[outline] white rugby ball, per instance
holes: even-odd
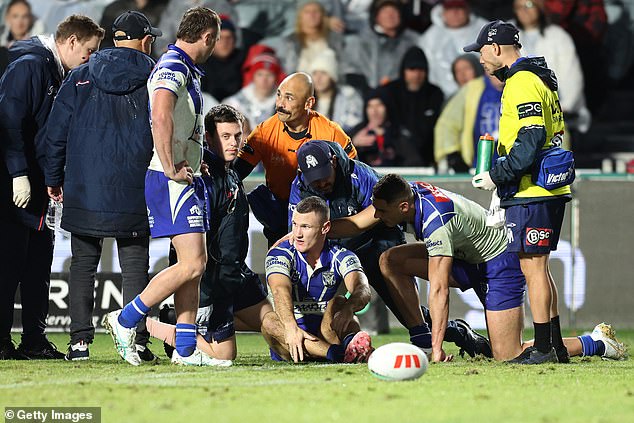
[[[428,360],[426,354],[419,348],[411,344],[405,343],[389,343],[378,348],[372,353],[368,361],[368,366],[370,373],[382,380],[391,381],[412,380],[421,377],[426,371],[428,367]]]

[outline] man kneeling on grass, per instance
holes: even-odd
[[[299,202],[292,216],[292,240],[283,241],[269,251],[265,265],[267,280],[273,296],[275,312],[266,314],[262,326],[262,332],[271,349],[271,357],[275,360],[284,360],[297,362],[307,360],[327,360],[333,362],[365,362],[373,350],[370,336],[361,330],[353,314],[364,308],[370,299],[370,287],[359,260],[355,254],[326,240],[330,225],[329,207],[323,199],[312,196]],[[340,294],[346,290],[350,293],[349,299]]]

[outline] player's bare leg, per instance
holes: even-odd
[[[189,233],[174,236],[172,240],[178,259],[177,263],[165,269],[156,275],[140,295],[141,301],[150,307],[162,301],[174,292],[175,295],[175,306],[178,322],[189,323],[194,323],[198,306],[198,292],[200,279],[205,269],[207,258],[204,233]],[[176,296],[183,297],[177,301]]]
[[[254,305],[235,312],[234,319],[234,326],[236,331],[245,331],[260,332],[265,315],[273,311],[273,307],[267,299],[265,299]]]
[[[359,323],[355,317],[339,334],[332,327],[332,321],[335,314],[339,311],[346,301],[345,297],[338,295],[329,301],[325,310],[320,329],[321,331],[321,335],[325,341],[331,344],[340,344],[346,335],[357,333],[361,330]]]
[[[287,361],[292,361],[286,342],[285,337],[284,326],[276,313],[267,313],[262,323],[261,332],[266,341],[273,351]],[[317,340],[315,341],[305,340],[304,347],[306,354],[309,358],[327,358],[327,354],[330,344],[312,334]]]
[[[524,310],[523,306],[501,311],[486,311],[487,324],[487,328],[493,354],[495,359],[504,361],[512,359],[521,354],[523,350],[522,341],[523,320]]]
[[[383,253],[379,260],[380,267],[389,291],[398,309],[409,327],[420,325],[425,322],[419,303],[419,294],[414,277],[417,276],[424,279],[428,278],[428,256],[426,246],[420,242],[393,247]]]

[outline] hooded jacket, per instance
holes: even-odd
[[[447,98],[454,94],[458,88],[452,74],[452,63],[459,55],[463,54],[463,47],[476,39],[480,29],[489,21],[470,13],[468,24],[459,28],[451,28],[446,26],[443,19],[443,4],[438,4],[432,9],[431,14],[432,25],[421,35],[418,41],[418,46],[422,48],[428,57],[430,67],[428,80],[442,89]]]
[[[0,165],[0,218],[8,217],[33,229],[44,230],[44,220],[48,205],[48,197],[45,186],[43,170],[46,166],[45,157],[44,129],[56,94],[62,82],[63,74],[53,52],[46,47],[38,36],[30,39],[16,42],[9,52],[10,63],[0,82],[0,152],[3,159]],[[12,178],[27,175],[31,186],[31,198],[26,208],[22,209],[15,206],[12,200]]]
[[[418,36],[415,32],[405,28],[405,18],[402,12],[402,8],[398,7],[398,2],[388,1],[386,2],[379,2],[370,10],[370,23],[357,34],[346,36],[344,51],[342,58],[342,74],[346,76],[347,83],[365,91],[367,87],[375,88],[391,80],[398,78],[399,65],[406,51],[417,42]],[[401,10],[401,25],[396,36],[392,38],[383,33],[375,22],[377,11],[386,4],[390,4]]]
[[[74,234],[102,237],[133,237],[149,235],[144,189],[146,171],[152,155],[153,142],[149,122],[147,80],[154,65],[153,59],[138,50],[120,47],[96,52],[90,56],[89,62],[75,69],[61,87],[52,109],[47,130],[47,155],[46,186],[63,186],[64,206],[61,227]]]
[[[418,67],[426,68],[427,60],[423,51],[414,45],[408,50],[403,58],[400,69],[400,78],[383,87],[386,93],[386,105],[391,112],[395,122],[403,133],[402,147],[407,149],[409,154],[403,155],[404,159],[403,166],[428,166],[434,163],[434,127],[442,108],[444,98],[443,93],[439,88],[425,80],[418,91],[408,91],[404,75],[405,68]]]

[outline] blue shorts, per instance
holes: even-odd
[[[518,253],[522,252],[530,254],[548,254],[552,251],[556,250],[561,230],[565,209],[565,204],[569,199],[564,198],[542,202],[512,206],[506,209],[506,221],[508,240],[507,251]]]
[[[473,289],[486,310],[501,311],[521,306],[523,302],[525,289],[525,279],[521,270],[518,255],[507,251],[488,261],[480,264],[470,264],[463,261],[454,259],[452,273],[453,278],[458,282],[462,291]]]
[[[297,320],[298,327],[315,336],[320,337],[321,331],[321,324],[323,317],[322,315],[305,315],[304,317]],[[270,349],[270,356],[273,361],[285,361],[282,357],[277,354],[273,349]],[[316,360],[319,361],[324,361],[322,360]]]
[[[193,183],[189,185],[171,180],[165,176],[163,172],[147,170],[145,181],[145,194],[151,238],[157,238],[189,233],[203,233],[209,230],[208,199],[204,183],[201,177],[194,177]]]

